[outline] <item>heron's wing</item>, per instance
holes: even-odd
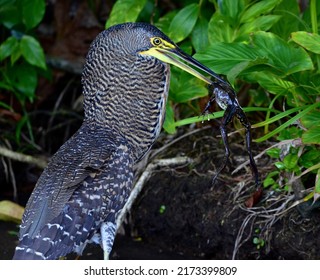
[[[100,237],[100,228],[102,224],[108,225],[103,230],[107,237],[103,239],[106,245],[104,248],[110,250],[112,246],[117,215],[123,207],[131,191],[133,179],[133,159],[131,154],[127,150],[125,146],[120,145],[108,158],[104,163],[100,170],[89,176],[79,183],[70,198],[63,207],[61,211],[51,220],[44,223],[45,211],[42,212],[40,217],[42,220],[40,225],[36,225],[34,228],[30,227],[26,234],[20,236],[20,240],[19,244],[16,248],[14,259],[54,259],[67,254],[73,251],[80,254],[88,241],[93,239],[94,242],[98,242]],[[35,228],[38,230],[34,237],[28,234]]]
[[[67,141],[55,154],[39,179],[33,192],[27,204],[20,229],[20,239],[26,232],[31,239],[38,233],[42,226],[50,221],[59,214],[74,192],[88,176],[94,176],[116,150],[123,141],[119,136],[108,130],[93,130],[83,125],[74,136]]]

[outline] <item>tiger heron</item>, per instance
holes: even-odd
[[[154,26],[146,23],[123,23],[109,28],[98,35],[91,45],[85,63],[82,78],[84,101],[84,119],[81,127],[54,155],[39,179],[25,209],[19,234],[19,243],[15,250],[14,259],[56,259],[74,251],[80,256],[88,241],[100,244],[104,252],[104,258],[107,259],[111,251],[116,232],[116,219],[127,200],[133,185],[133,166],[146,155],[158,136],[165,118],[165,108],[168,94],[170,77],[170,64],[177,66],[209,84],[213,82],[203,74],[207,74],[222,84],[227,84],[219,76],[180,49],[176,44]],[[202,71],[202,74],[183,62],[185,62]]]

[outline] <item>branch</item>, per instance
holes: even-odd
[[[47,161],[43,159],[20,153],[12,151],[2,146],[0,146],[0,156],[3,156],[8,158],[14,160],[27,163],[33,164],[42,169],[44,169],[47,165]]]

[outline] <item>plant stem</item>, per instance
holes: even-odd
[[[310,3],[310,9],[311,19],[312,33],[317,34],[318,34],[318,30],[317,13],[317,5],[316,7],[317,0],[311,0]],[[318,54],[316,57],[318,67],[318,71],[319,73],[320,63],[320,58]]]
[[[310,3],[311,22],[312,27],[312,31],[314,34],[318,34],[318,30],[317,15],[317,11],[316,4],[317,0],[311,0]]]

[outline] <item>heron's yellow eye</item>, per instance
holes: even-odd
[[[162,42],[162,40],[160,38],[156,37],[154,38],[153,38],[152,42],[154,46],[159,46]]]

